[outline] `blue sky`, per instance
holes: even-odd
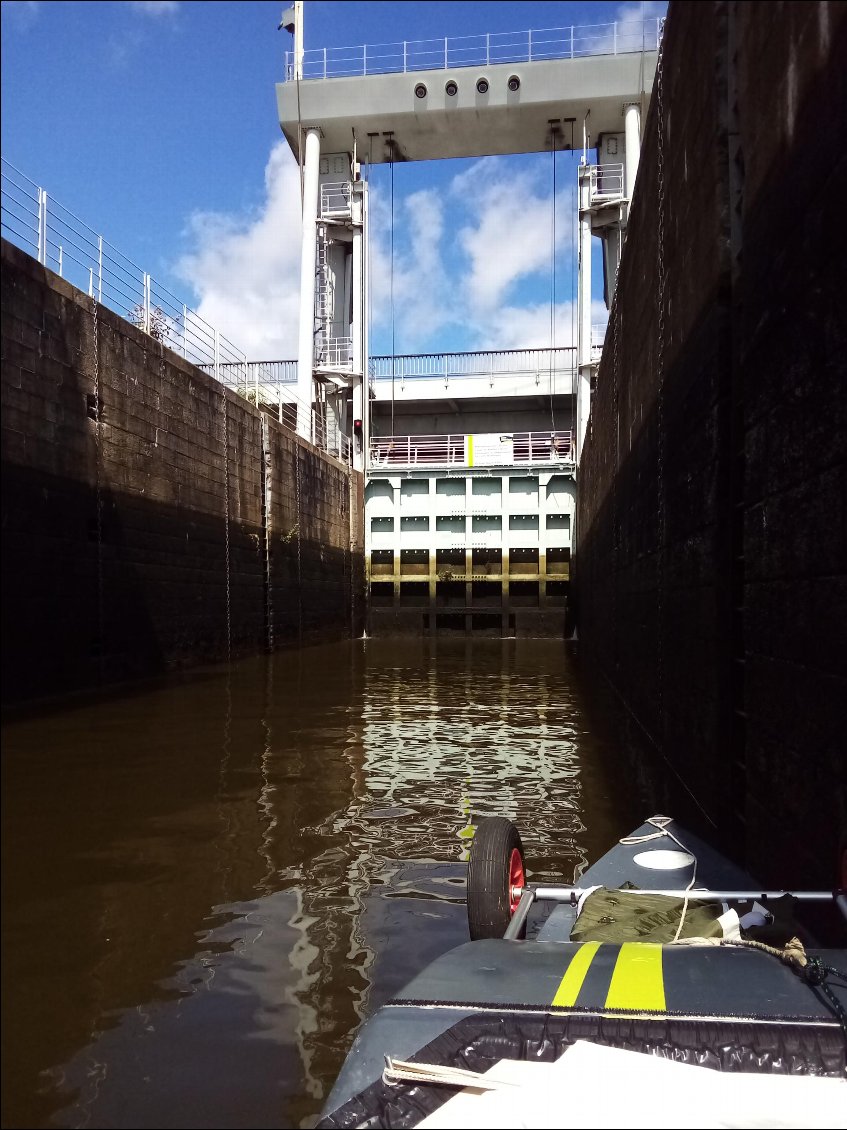
[[[277,28],[285,0],[226,2],[2,1],[2,151],[5,158],[212,322],[253,357],[294,356],[299,245],[299,199],[296,164],[281,140],[274,94],[292,38]],[[395,169],[395,337],[397,352],[549,343],[550,304],[551,157],[542,155],[400,166]],[[606,22],[642,9],[650,16],[663,12],[664,4],[495,2],[306,2],[306,49]],[[561,154],[557,165],[557,343],[571,333],[573,170],[571,157]],[[387,166],[373,173],[375,353],[391,348],[384,298],[387,269]],[[493,262],[485,259],[491,231],[512,231],[514,243]],[[433,284],[441,299],[420,300],[421,273]]]

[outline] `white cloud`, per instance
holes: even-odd
[[[105,55],[105,60],[110,67],[119,70],[125,67],[142,41],[143,37],[138,31],[123,31],[119,34],[113,34],[109,36],[104,45]]]
[[[11,23],[20,30],[25,30],[32,26],[38,16],[41,5],[37,0],[2,0],[2,13],[4,17],[10,19]]]
[[[551,307],[549,303],[538,303],[524,306],[508,305],[490,311],[490,316],[475,324],[475,331],[480,347],[494,349],[547,348],[553,339],[559,347],[570,345],[574,304],[568,301],[556,305],[554,322],[555,340],[551,334]]]
[[[541,189],[537,171],[506,175],[497,173],[496,159],[487,158],[476,163],[453,180],[453,191],[465,197],[475,214],[472,223],[461,228],[458,238],[470,261],[471,269],[466,285],[470,308],[483,312],[500,305],[515,283],[532,274],[550,270],[552,234],[552,192]],[[560,222],[564,214],[564,194],[558,194],[556,249],[559,254],[572,240],[572,225]]]
[[[455,319],[455,297],[450,295],[450,283],[442,258],[442,245],[445,229],[443,202],[434,190],[426,189],[412,193],[401,200],[396,210],[393,282],[393,314],[399,351],[409,352],[431,348],[432,337]],[[392,316],[392,290],[390,234],[390,215],[387,203],[378,192],[374,192],[370,201],[369,217],[371,237],[370,255],[371,259],[372,311],[374,323],[386,330],[390,328]]]
[[[179,0],[131,0],[130,7],[135,11],[141,14],[155,18],[171,17],[178,13],[180,6]]]
[[[194,248],[177,263],[177,272],[192,285],[199,298],[197,313],[247,354],[248,359],[265,360],[295,358],[297,353],[301,211],[299,169],[286,143],[280,139],[272,149],[265,171],[265,199],[255,214],[243,217],[213,213],[196,213],[190,218],[188,236]]]
[[[618,8],[614,18],[618,25],[617,34],[618,49],[633,50],[643,46],[646,50],[655,49],[656,20],[665,16],[667,11],[667,2],[657,2],[657,0],[645,0],[641,3],[625,3]]]
[[[575,299],[556,303],[553,323],[551,327],[551,305],[547,302],[522,305],[505,305],[489,311],[486,317],[477,320],[472,324],[473,342],[470,348],[493,349],[549,348],[553,343],[557,348],[576,346],[577,324],[577,303]],[[594,301],[592,305],[592,325],[605,325],[608,314],[603,301]]]
[[[112,33],[105,42],[106,61],[112,68],[120,70],[126,67],[142,46],[154,33],[152,23],[145,24],[139,21],[133,21],[121,25],[119,30]],[[180,8],[179,0],[129,0],[126,6],[132,11],[144,17],[149,17],[161,26],[178,15]]]

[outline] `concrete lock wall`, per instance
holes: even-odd
[[[3,698],[6,703],[95,687],[104,683],[152,675],[172,667],[227,658],[227,557],[232,654],[237,655],[280,644],[361,633],[364,610],[363,484],[360,476],[295,437],[243,399],[101,305],[97,310],[96,331],[92,300],[4,240],[2,248],[3,626]],[[224,407],[228,445],[228,504],[224,467]],[[265,542],[265,509],[269,516],[269,558]],[[100,418],[97,422],[95,382],[99,385]]]
[[[575,572],[581,645],[618,704],[621,729],[641,766],[656,752],[674,784],[668,799],[740,851],[764,883],[832,886],[847,814],[845,645],[847,641],[845,410],[847,340],[844,289],[847,110],[847,6],[822,3],[737,4],[672,2],[667,23],[661,96],[654,86],[627,241],[600,369],[580,482]],[[660,98],[664,127],[664,178],[659,177]],[[659,294],[664,293],[664,331],[659,320]],[[658,262],[663,229],[664,281]]]

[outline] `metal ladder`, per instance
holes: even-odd
[[[319,225],[316,255],[315,319],[316,327],[315,357],[324,362],[326,356],[331,324],[334,295],[327,268],[328,264],[328,243],[326,225]]]

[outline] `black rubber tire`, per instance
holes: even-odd
[[[470,850],[467,881],[467,907],[470,936],[472,940],[484,938],[502,938],[511,920],[509,873],[512,852],[517,849],[523,862],[523,846],[517,828],[507,819],[500,816],[482,819],[476,829]]]

